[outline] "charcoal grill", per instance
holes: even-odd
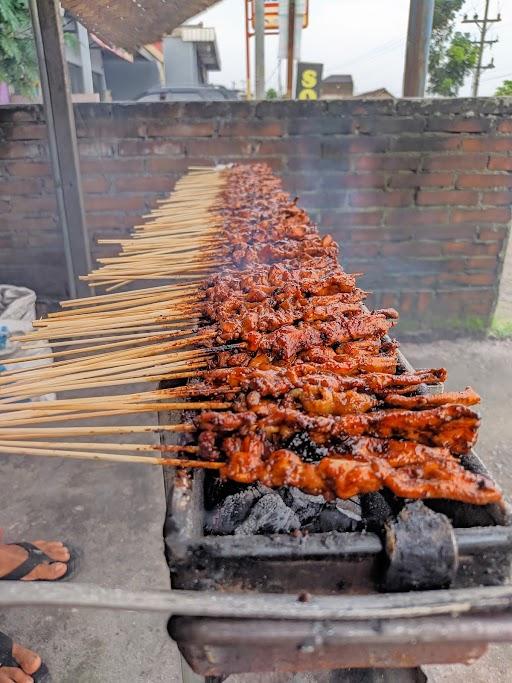
[[[397,622],[384,619],[342,623],[314,620],[255,619],[175,616],[169,620],[169,633],[176,642],[182,656],[195,673],[211,681],[222,680],[231,673],[338,670],[340,680],[361,680],[361,669],[366,669],[366,680],[373,680],[371,671],[388,671],[377,680],[412,681],[425,680],[417,666],[431,664],[469,663],[484,654],[488,643],[498,640],[497,621],[488,615],[457,617],[436,614],[434,602],[449,589],[502,585],[508,580],[512,551],[512,508],[493,505],[481,507],[453,501],[429,501],[435,528],[423,542],[422,566],[427,568],[420,589],[430,589],[433,613]],[[409,565],[419,562],[408,551],[418,546],[414,528],[402,530],[403,538],[397,538],[390,529],[386,535],[366,531],[238,536],[205,535],[205,488],[210,472],[164,469],[167,506],[165,542],[173,589],[215,592],[295,594],[299,600],[308,600],[310,595],[370,595],[395,590],[398,603],[410,586]],[[464,465],[472,471],[489,475],[483,463],[474,452],[463,458]],[[159,419],[162,425],[180,421],[179,414],[161,413]],[[359,669],[358,679],[352,679],[340,670]],[[401,354],[401,372],[414,370]],[[442,384],[431,387],[421,387],[419,391],[442,392]],[[163,445],[173,442],[174,435],[167,432],[161,436]],[[451,556],[448,567],[440,567],[439,557]],[[414,603],[414,592],[407,597]]]

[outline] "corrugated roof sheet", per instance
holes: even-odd
[[[109,44],[134,52],[137,48],[160,39],[162,35],[171,33],[178,26],[200,12],[215,4],[219,0],[61,0],[62,6],[90,31]]]

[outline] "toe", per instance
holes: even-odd
[[[37,653],[16,643],[13,643],[12,652],[13,657],[27,674],[33,674],[41,667],[41,659]]]
[[[33,678],[20,669],[18,668],[13,668],[10,673],[11,679],[17,683],[33,683]]]
[[[36,567],[25,577],[21,579],[22,581],[45,580],[56,580],[64,576],[67,570],[67,564],[60,562],[54,562],[50,564],[41,564]]]

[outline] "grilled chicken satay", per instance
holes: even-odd
[[[488,478],[467,471],[455,459],[441,458],[421,453],[412,464],[403,464],[398,461],[369,455],[361,455],[356,460],[341,450],[321,459],[316,463],[306,463],[295,453],[286,449],[279,449],[264,458],[264,447],[258,439],[248,437],[242,441],[242,450],[233,453],[225,467],[221,471],[221,476],[244,483],[260,482],[274,488],[286,485],[295,486],[308,493],[315,495],[321,494],[328,499],[337,498],[350,498],[358,494],[374,492],[386,486],[397,495],[409,498],[446,498],[480,505],[502,501],[501,493]]]
[[[447,448],[453,453],[460,455],[468,452],[475,443],[479,422],[479,416],[468,407],[459,405],[450,405],[417,412],[398,410],[380,411],[372,413],[334,417],[309,416],[300,411],[269,406],[267,415],[263,418],[250,411],[237,413],[206,411],[197,416],[194,421],[198,430],[225,433],[238,431],[243,435],[258,429],[269,435],[277,434],[282,438],[288,438],[296,432],[307,431],[315,443],[328,444],[334,439],[343,439],[348,437],[369,436],[381,438],[398,438],[423,444]]]

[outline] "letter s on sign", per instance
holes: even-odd
[[[314,88],[317,84],[317,75],[315,71],[311,69],[307,69],[302,73],[301,84],[304,88]]]

